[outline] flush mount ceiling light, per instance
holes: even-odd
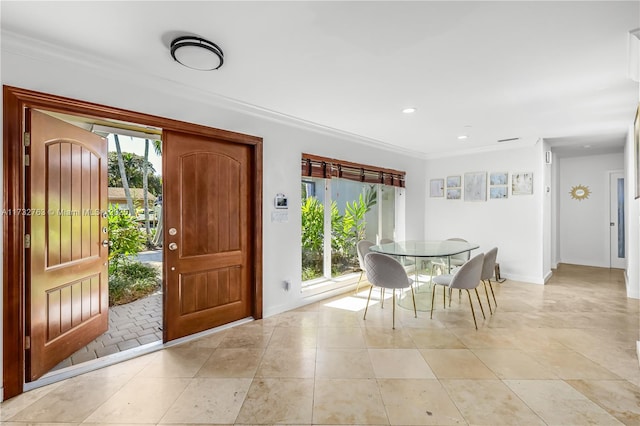
[[[175,61],[191,69],[207,71],[219,69],[223,63],[224,56],[221,48],[214,43],[198,37],[190,36],[184,36],[174,39],[171,43],[171,55]]]
[[[413,113],[417,111],[417,108],[413,107],[403,108],[402,112],[406,114],[409,114]]]

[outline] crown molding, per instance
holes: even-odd
[[[74,50],[4,29],[1,32],[1,47],[2,55],[11,54],[26,57],[36,61],[54,65],[59,64],[69,65],[88,70],[91,74],[110,80],[122,80],[146,89],[193,102],[197,102],[289,126],[302,129],[383,150],[406,155],[415,158],[426,159],[425,153],[399,147],[386,142],[345,131],[302,119],[208,91],[146,71],[142,71],[119,63],[113,63],[91,53]],[[196,123],[206,125],[206,123]]]
[[[425,155],[425,160],[431,160],[454,157],[479,154],[490,153],[520,149],[536,145],[540,139],[535,138],[524,138],[516,142],[506,142],[502,144],[494,145],[488,145],[460,150],[434,153]]]

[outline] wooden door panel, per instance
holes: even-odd
[[[236,160],[228,157],[204,152],[185,155],[181,160],[180,168],[185,171],[182,180],[181,197],[186,200],[190,200],[192,206],[185,204],[186,208],[182,210],[183,220],[183,232],[181,236],[181,253],[183,257],[194,256],[240,249],[239,209],[241,202],[241,164]],[[207,220],[199,220],[203,215]]]
[[[214,139],[174,132],[165,132],[165,162],[173,166],[165,168],[165,194],[163,205],[166,220],[165,243],[166,290],[165,295],[165,340],[171,340],[250,316],[252,304],[252,270],[249,260],[252,254],[250,240],[250,182],[251,172],[250,149],[247,145],[234,144]],[[171,250],[170,243],[176,244],[176,250]],[[175,236],[169,232],[172,228],[176,230]]]
[[[103,138],[72,125],[53,118],[39,111],[30,111],[31,155],[29,196],[32,215],[28,217],[31,239],[28,260],[30,265],[27,283],[28,314],[27,319],[32,345],[28,353],[27,380],[35,380],[108,329],[108,289],[107,264],[108,249],[100,243],[109,236],[101,230],[107,226],[107,219],[101,215],[107,208],[107,144]]]
[[[99,156],[84,147],[68,141],[54,141],[45,144],[47,170],[45,182],[46,188],[45,196],[47,244],[46,248],[47,260],[47,267],[53,267],[77,260],[99,255],[100,249],[97,243],[100,239],[99,218],[100,209],[97,189],[100,184]]]
[[[239,302],[241,302],[241,292],[236,284],[241,278],[242,271],[240,267],[235,266],[233,267],[181,275],[180,280],[181,306],[180,313],[184,315],[204,310]]]

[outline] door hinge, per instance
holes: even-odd
[[[24,132],[23,135],[23,144],[25,147],[29,147],[30,145],[30,133],[28,132]]]
[[[29,350],[31,347],[31,341],[30,336],[25,336],[24,343],[24,348],[25,350]]]
[[[30,158],[29,154],[25,154],[24,161],[24,165],[26,166],[30,166]]]
[[[24,239],[24,247],[25,249],[29,249],[31,244],[31,238],[30,234],[25,234]]]

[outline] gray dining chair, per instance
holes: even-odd
[[[455,269],[461,266],[465,263],[470,259],[470,251],[460,253],[450,256],[449,259],[442,259],[434,260],[431,265],[432,271],[434,267],[438,267],[441,271],[446,270],[448,274],[452,273]],[[444,241],[450,241],[469,242],[462,238],[453,237],[455,238],[449,238]],[[461,289],[459,292],[459,299],[461,296]],[[433,278],[433,271],[431,275],[431,281]]]
[[[371,246],[376,245],[372,242],[367,240],[360,240],[356,245],[356,249],[358,258],[359,266],[361,273],[357,285],[356,290],[356,294],[358,293],[361,280],[366,269],[365,268],[364,258],[370,251]]]
[[[383,244],[394,243],[394,239],[384,238],[380,240],[379,244]]]
[[[450,256],[450,265],[453,267],[457,267],[461,266],[465,263],[470,259],[470,253],[469,251],[461,253]],[[468,242],[467,240],[460,238],[450,238],[446,240],[449,241],[453,241]]]
[[[489,285],[496,309],[497,307],[497,303],[494,291],[492,287],[491,280],[494,274],[496,261],[497,257],[498,248],[495,247],[485,253],[482,271],[480,279],[482,281],[489,306],[490,312],[492,314],[492,310],[488,292],[487,288],[487,284]]]
[[[444,287],[443,301],[446,308],[446,294],[449,290],[449,301],[451,304],[451,292],[453,289],[466,290],[468,295],[473,318],[476,330],[478,329],[475,314],[471,297],[469,290],[474,289],[484,318],[486,318],[484,312],[477,288],[481,280],[480,279],[483,267],[484,258],[484,254],[480,253],[472,258],[456,270],[455,274],[445,274],[436,276],[433,280],[434,284],[432,291],[431,311],[430,318],[432,318],[434,306],[436,285],[440,285]]]
[[[434,271],[438,270],[441,273],[450,274],[455,268],[459,267],[469,260],[470,256],[470,252],[465,252],[453,255],[448,258],[435,258],[427,260],[427,267],[430,272],[430,282],[432,282],[434,277],[438,275]],[[460,238],[450,238],[444,241],[453,241],[468,242],[467,240]]]
[[[364,259],[367,278],[372,285],[370,289],[363,318],[365,321],[373,287],[376,286],[385,289],[392,289],[392,304],[393,308],[392,321],[392,328],[395,329],[396,289],[401,289],[410,288],[412,293],[414,312],[415,317],[417,318],[417,312],[413,287],[413,280],[409,278],[404,268],[400,262],[392,257],[381,253],[371,252],[366,255]]]

